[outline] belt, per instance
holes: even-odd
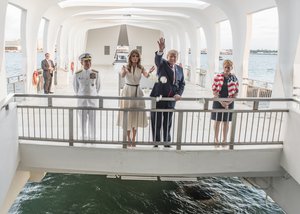
[[[126,83],[125,82],[126,85],[136,87],[135,97],[137,97],[137,92],[139,84],[135,85],[130,84]]]

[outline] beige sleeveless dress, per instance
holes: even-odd
[[[142,69],[136,67],[134,72],[133,73],[133,68],[131,68],[131,72],[126,74],[124,87],[121,93],[121,96],[126,97],[141,97],[145,96],[139,85],[142,75]],[[146,112],[140,111],[130,111],[132,112],[128,112],[127,125],[127,130],[131,130],[133,128],[142,127],[146,127],[148,124]],[[143,100],[124,100],[120,101],[120,108],[125,108],[144,109],[145,107],[145,101]],[[119,126],[123,126],[123,116],[124,118],[123,111],[119,112],[117,124]]]

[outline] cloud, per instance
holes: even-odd
[[[251,45],[250,49],[278,49],[278,33],[279,35],[278,17],[277,8],[274,8],[266,10],[253,14],[253,19],[252,23],[253,25],[252,36]]]

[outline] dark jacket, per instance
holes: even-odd
[[[154,86],[150,94],[151,97],[156,97],[161,95],[163,97],[173,97],[177,94],[181,96],[184,90],[185,85],[184,76],[183,70],[181,66],[175,65],[175,81],[173,84],[174,74],[174,73],[167,61],[163,59],[162,55],[158,55],[156,51],[155,56],[155,63],[157,67],[157,73],[158,81]],[[175,102],[166,102],[164,103],[168,103],[168,107],[173,108],[174,108],[175,104]],[[167,81],[166,83],[162,83],[162,78],[160,77],[164,77],[168,80]]]
[[[44,59],[43,61],[42,59],[41,66],[42,70],[45,72],[49,72],[49,65],[46,59]],[[50,62],[52,67],[54,68],[55,66],[52,60],[49,60],[49,62]]]

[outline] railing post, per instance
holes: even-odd
[[[53,105],[52,101],[52,97],[48,97],[48,107],[52,107]]]
[[[203,109],[206,110],[208,110],[209,102],[209,100],[205,98],[204,99],[204,105]]]
[[[257,100],[255,100],[253,104],[253,110],[258,110],[259,106],[259,101]]]
[[[74,141],[73,124],[73,109],[70,109],[69,112],[69,146],[73,146]]]
[[[181,150],[182,133],[183,119],[183,112],[179,111],[181,112],[178,112],[178,118],[177,131],[177,135],[176,150]]]
[[[99,108],[103,108],[103,98],[99,98]]]
[[[57,85],[57,67],[54,72],[54,85]]]
[[[123,113],[123,148],[127,148],[127,142],[126,144],[127,140],[127,126],[128,114],[128,110],[124,110]]]
[[[235,133],[236,129],[236,123],[237,113],[235,112],[232,113],[232,118],[231,131],[230,140],[230,144],[229,149],[233,150],[234,148]]]
[[[151,99],[151,109],[156,109],[156,99],[157,98],[153,97]]]

